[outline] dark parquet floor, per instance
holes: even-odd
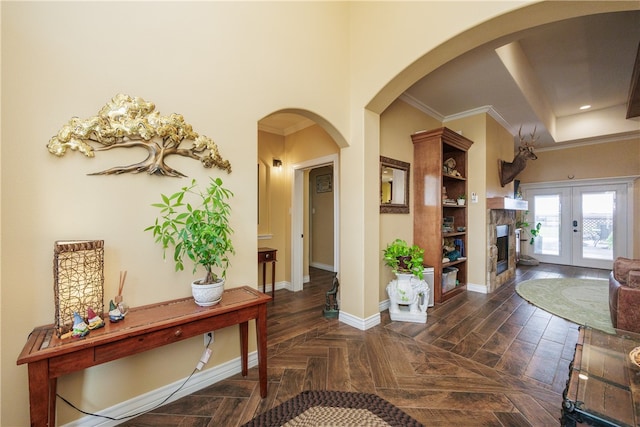
[[[322,316],[326,291],[331,288],[331,273],[312,268],[310,281],[302,292],[276,291],[276,303],[270,303],[268,310],[268,398],[260,399],[257,368],[251,369],[247,378],[236,375],[122,424],[126,426],[236,426],[308,389],[323,389],[373,393],[394,404],[426,426],[559,426],[562,395],[578,335],[577,325],[539,309],[520,298],[515,291],[515,284],[527,279],[555,277],[607,278],[608,271],[542,264],[534,267],[518,267],[516,278],[489,295],[467,292],[429,309],[427,324],[391,322],[387,310],[381,313],[381,324],[365,332]]]

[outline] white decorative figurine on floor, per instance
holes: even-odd
[[[407,274],[397,273],[396,278],[389,283],[386,288],[387,293],[390,299],[389,313],[392,321],[402,321],[420,323],[426,323],[427,317],[427,309],[429,298],[429,288],[427,283],[412,274]]]

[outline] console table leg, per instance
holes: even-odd
[[[30,407],[30,421],[32,427],[46,427],[50,425],[48,420],[51,420],[52,427],[55,422],[55,406],[56,402],[55,398],[57,382],[55,378],[51,379],[48,378],[48,360],[33,362],[28,364],[29,391]]]
[[[272,301],[275,302],[275,282],[276,270],[275,272],[276,267],[276,263],[274,260],[272,263]]]
[[[239,325],[240,331],[241,353],[241,365],[242,375],[246,377],[248,374],[248,322],[240,322]]]

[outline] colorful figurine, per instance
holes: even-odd
[[[124,319],[125,316],[122,313],[114,303],[113,300],[110,300],[109,311],[109,317],[110,321],[114,323]]]
[[[105,325],[103,319],[98,316],[90,306],[87,311],[87,315],[88,327],[91,330],[98,329],[104,326]]]
[[[89,329],[87,325],[82,318],[76,311],[73,315],[74,316],[74,320],[72,333],[71,337],[78,338],[83,337],[89,333]]]

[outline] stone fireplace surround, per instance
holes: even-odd
[[[487,293],[491,293],[508,281],[515,277],[516,267],[516,245],[520,243],[516,241],[515,231],[516,229],[516,210],[528,210],[528,205],[527,201],[503,197],[487,198],[487,207],[489,211],[487,227],[487,275],[486,279],[487,287]],[[497,271],[498,255],[497,238],[497,225],[509,225],[508,244],[508,262],[507,269],[499,274]]]

